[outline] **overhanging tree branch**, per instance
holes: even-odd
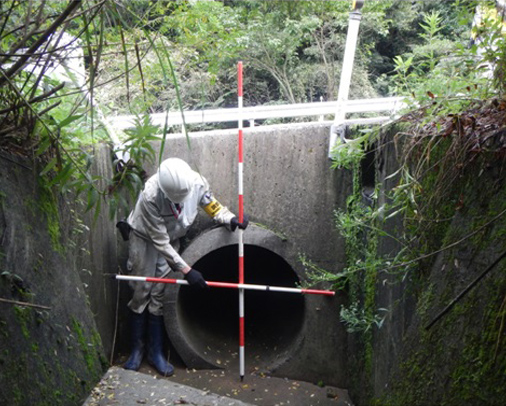
[[[0,78],[0,87],[6,84],[8,78],[10,78],[20,70],[31,56],[30,55],[34,53],[56,30],[76,8],[80,5],[82,0],[72,0],[67,7],[63,12],[39,38],[27,51],[24,56],[20,57]]]
[[[65,86],[65,83],[61,83],[61,84],[57,86],[49,91],[33,98],[29,100],[28,101],[29,104],[33,104],[38,102],[43,101],[60,90]],[[26,107],[26,103],[21,103],[23,104],[18,104],[14,106],[0,110],[0,114],[4,114],[18,109],[24,107]]]

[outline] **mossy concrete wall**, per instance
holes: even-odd
[[[423,218],[423,228],[431,231],[411,237],[424,239],[418,243],[432,248],[421,253],[427,256],[408,272],[402,269],[378,273],[374,294],[376,307],[390,309],[381,329],[376,329],[367,344],[358,335],[350,335],[349,347],[353,356],[349,363],[351,379],[350,394],[356,404],[401,405],[455,405],[459,404],[482,405],[501,405],[506,397],[505,375],[506,365],[505,334],[504,323],[506,319],[506,257],[499,261],[493,268],[488,268],[506,252],[506,163],[503,157],[483,153],[478,157],[447,186],[448,197],[439,203],[435,210],[450,214],[445,220],[436,223],[433,218]],[[381,185],[379,204],[385,203],[400,177],[392,176],[399,167],[399,151],[395,136],[402,129],[394,127],[384,133],[377,150],[377,178]],[[384,230],[395,237],[411,231],[405,229],[397,217],[386,222]],[[378,248],[381,254],[398,253],[401,247],[390,237],[383,237]],[[422,181],[424,193],[428,195],[438,192],[430,188],[429,172]],[[451,303],[455,304],[435,322],[439,314]],[[474,284],[480,275],[488,269],[488,274]],[[461,296],[470,285],[470,290]]]
[[[464,174],[457,192],[445,204],[453,206],[455,214],[440,236],[434,234],[432,238],[441,240],[441,248],[450,246],[422,263],[419,276],[411,283],[412,293],[416,299],[416,312],[406,329],[386,391],[381,391],[384,400],[391,404],[463,404],[478,404],[501,405],[506,397],[505,375],[506,365],[506,354],[504,325],[506,310],[506,257],[492,268],[488,268],[506,252],[506,218],[504,214],[506,197],[505,161],[501,158],[482,169],[478,159],[473,169]],[[436,316],[451,303],[456,304],[436,322]],[[474,281],[488,269],[488,274],[473,285]],[[470,286],[474,286],[464,296],[459,295]]]
[[[424,260],[416,273],[378,273],[373,294],[376,307],[390,309],[382,328],[373,330],[368,343],[358,334],[347,334],[339,318],[340,305],[348,299],[341,293],[334,299],[307,297],[304,336],[296,354],[276,371],[276,375],[348,388],[356,404],[415,405],[438,404],[500,404],[505,396],[504,372],[506,368],[505,339],[506,266],[503,260],[439,321],[427,329],[431,320],[506,249],[506,220],[500,214],[505,210],[506,192],[504,160],[499,160],[462,174],[455,186],[459,209],[432,237],[444,246],[459,239],[464,241]],[[48,193],[39,187],[37,172],[29,161],[3,154],[0,158],[0,298],[9,300],[0,302],[0,404],[67,405],[79,404],[100,376],[114,349],[127,347],[124,298],[118,302],[119,284],[108,276],[124,265],[126,244],[118,242],[114,224],[105,205],[97,217],[92,213],[83,214],[83,206],[78,200]],[[347,170],[332,171],[327,155],[329,129],[324,124],[245,129],[244,186],[245,210],[252,221],[286,239],[295,250],[321,268],[336,273],[346,266],[344,243],[334,224],[334,210],[346,208],[346,200],[352,191],[352,174]],[[191,134],[191,150],[184,136],[171,134],[166,141],[163,157],[176,156],[185,159],[208,179],[218,200],[237,213],[237,130]],[[393,129],[377,147],[377,181],[382,184],[378,204],[385,203],[398,178],[389,176],[398,169]],[[111,157],[107,147],[96,149],[96,173],[109,178],[111,174]],[[183,248],[213,223],[202,213],[183,244]],[[395,239],[382,237],[379,242],[380,254],[397,253],[400,247]],[[385,231],[394,236],[404,232],[398,219],[394,217],[385,223]],[[294,266],[302,282],[307,279],[307,268]],[[119,312],[119,334],[114,342],[117,308]],[[25,302],[46,307],[16,305],[12,301]],[[157,169],[154,164],[146,168],[149,175]],[[456,202],[450,198],[444,205],[456,207]]]
[[[445,205],[459,208],[433,238],[443,246],[455,241],[464,241],[426,259],[416,273],[378,273],[373,294],[376,307],[390,309],[382,327],[373,331],[367,344],[357,333],[347,335],[339,318],[340,305],[347,300],[343,292],[330,301],[316,297],[306,298],[307,316],[301,348],[275,372],[282,376],[348,388],[356,404],[415,405],[438,404],[500,404],[505,397],[504,372],[506,368],[505,339],[506,266],[503,260],[439,321],[427,329],[431,320],[506,249],[506,220],[500,214],[505,210],[506,186],[504,160],[499,160],[462,174],[455,186],[458,203],[450,198]],[[47,193],[39,187],[37,172],[29,161],[2,154],[0,160],[0,298],[10,300],[0,302],[0,404],[67,405],[79,404],[102,373],[114,349],[127,347],[124,299],[117,308],[119,284],[107,276],[123,265],[126,245],[118,242],[113,220],[104,205],[99,216],[83,212],[83,206],[75,199]],[[295,250],[321,268],[337,273],[346,266],[344,243],[334,224],[334,210],[346,208],[346,200],[352,191],[352,174],[346,170],[332,171],[327,156],[328,126],[304,125],[245,129],[244,186],[245,211],[253,222],[288,240]],[[184,136],[171,134],[166,141],[163,157],[176,156],[185,159],[208,179],[218,200],[237,213],[237,134],[235,130],[191,134],[191,150]],[[398,167],[392,131],[377,148],[377,181],[382,184],[378,204],[385,202],[397,179],[390,176]],[[96,173],[110,178],[111,162],[109,150],[96,149]],[[183,248],[213,224],[205,215],[200,215],[183,244]],[[380,238],[379,253],[397,253],[400,247],[394,238]],[[395,217],[386,222],[385,231],[394,236],[403,232],[402,225]],[[307,269],[295,266],[301,281],[307,280]],[[117,309],[120,319],[118,339],[114,343]],[[26,302],[49,308],[17,305],[11,301]],[[146,169],[150,175],[157,169],[154,164]]]
[[[33,316],[26,330],[16,317],[14,305],[2,303],[0,317],[3,334],[7,338],[0,367],[2,374],[2,396],[7,398],[15,392],[35,405],[43,388],[46,394],[54,389],[53,404],[69,404],[84,395],[90,384],[99,377],[103,363],[107,363],[113,351],[128,348],[128,334],[125,301],[129,288],[108,277],[124,265],[126,244],[119,242],[114,228],[115,220],[109,218],[108,208],[103,204],[99,216],[83,212],[84,204],[73,198],[66,199],[59,196],[57,202],[41,199],[36,172],[28,161],[16,161],[1,159],[2,221],[2,271],[8,271],[1,280],[1,297],[20,300],[24,295],[15,285],[18,276],[30,288],[26,299],[52,308],[41,312],[46,319]],[[252,221],[289,240],[296,250],[320,267],[336,273],[344,264],[343,243],[333,224],[334,207],[343,207],[351,182],[349,174],[339,175],[332,171],[327,157],[328,127],[323,125],[302,125],[245,130],[245,208]],[[339,309],[344,297],[334,299],[307,297],[308,314],[306,334],[299,352],[293,356],[289,367],[280,367],[278,373],[289,377],[345,387],[347,379],[346,368],[346,336],[339,320]],[[191,152],[184,137],[172,136],[167,141],[163,157],[178,156],[187,160],[206,176],[219,200],[237,213],[237,131],[219,131],[202,134],[191,134]],[[108,149],[96,149],[96,174],[111,178],[111,158]],[[28,371],[52,371],[50,375],[37,378],[37,384],[14,373],[16,356],[25,359],[20,365]],[[202,231],[212,226],[206,215],[200,215],[183,244],[187,244]],[[299,274],[301,282],[308,278],[303,269]],[[20,313],[28,312],[38,314],[40,310],[22,309]],[[151,175],[157,169],[154,163],[147,171]],[[44,344],[37,343],[36,339],[45,335]],[[25,381],[33,385],[25,389]],[[79,381],[78,388],[71,385]]]
[[[86,226],[81,236],[78,256],[77,268],[83,283],[83,287],[89,301],[89,306],[95,320],[97,328],[102,339],[103,348],[108,360],[110,360],[117,344],[116,338],[118,299],[122,286],[114,279],[113,274],[118,273],[119,264],[118,257],[126,246],[117,234],[115,226],[116,216],[111,216],[107,199],[102,199],[101,208],[97,214],[92,210],[86,213],[76,214]],[[96,147],[93,154],[95,158],[92,169],[93,173],[101,179],[96,185],[101,190],[106,190],[108,180],[112,178],[112,157],[110,148],[106,145],[101,145]]]
[[[107,286],[102,282],[103,276],[97,276],[99,282],[96,286],[88,272],[109,270],[104,255],[111,255],[110,261],[114,261],[113,250],[103,246],[94,231],[90,232],[77,213],[82,209],[74,198],[51,193],[39,187],[37,170],[29,160],[1,153],[0,160],[0,298],[4,300],[0,304],[0,405],[80,405],[102,374],[107,363],[101,337],[109,337],[113,334],[98,330],[94,315],[99,323],[109,323],[114,313]],[[38,306],[22,305],[15,302],[29,303]],[[90,252],[95,255],[92,261]],[[87,282],[84,286],[82,276]]]

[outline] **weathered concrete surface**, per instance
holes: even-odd
[[[461,168],[455,156],[469,157],[467,147],[460,149],[456,140],[468,142],[468,135],[460,135],[452,140],[453,135],[448,137],[450,149],[425,148],[435,137],[426,145],[418,138],[418,157],[426,154],[428,168],[417,181],[423,193],[418,202],[419,224],[412,221],[404,229],[402,216],[387,219],[381,229],[387,233],[379,238],[378,250],[380,255],[397,254],[401,249],[397,236],[412,244],[413,253],[401,268],[379,271],[375,277],[374,308],[387,308],[388,312],[381,328],[374,330],[368,341],[356,334],[349,334],[349,354],[350,394],[356,404],[407,405],[439,405],[443,404],[502,405],[505,397],[504,374],[506,363],[506,346],[498,344],[504,340],[503,328],[506,284],[506,233],[506,187],[504,154],[494,153],[494,145],[488,145],[488,153],[474,157]],[[414,152],[417,148],[412,141],[397,137],[398,133],[410,134],[411,130],[400,122],[384,131],[376,146],[376,178],[380,185],[378,207],[388,202],[393,190],[399,183],[399,163],[407,159],[402,153],[405,141]],[[444,188],[433,179],[446,170],[450,172]],[[504,146],[504,130],[486,138]],[[441,163],[445,158],[451,163],[446,168]],[[416,159],[414,165],[423,165]],[[479,279],[488,270],[487,276]]]
[[[116,272],[122,244],[118,248],[114,225],[104,204],[97,220],[93,219],[93,213],[82,215],[83,223],[72,222],[84,206],[74,200],[58,202],[61,210],[51,222],[37,204],[44,201],[37,194],[36,175],[28,168],[5,161],[2,170],[2,212],[0,216],[0,233],[2,248],[2,271],[7,271],[1,279],[2,297],[24,298],[15,287],[17,274],[27,283],[34,302],[50,306],[58,322],[37,318],[38,310],[29,319],[29,329],[44,337],[44,344],[22,337],[25,333],[18,314],[2,315],[1,321],[16,328],[3,329],[4,336],[13,334],[15,344],[24,343],[11,353],[16,357],[4,357],[10,362],[20,355],[22,361],[16,364],[28,371],[54,371],[44,378],[25,380],[32,382],[32,388],[26,392],[23,386],[13,386],[7,375],[2,374],[2,395],[12,388],[25,396],[30,396],[59,387],[54,393],[58,398],[69,392],[77,398],[85,392],[72,387],[76,381],[83,388],[98,377],[100,369],[113,350],[118,283],[104,276]],[[286,256],[300,281],[306,280],[306,271],[297,259],[299,252],[322,268],[337,272],[344,264],[343,244],[333,225],[333,209],[343,206],[350,187],[350,179],[346,173],[337,174],[331,170],[327,155],[328,127],[321,125],[298,125],[264,129],[245,129],[245,209],[252,221],[270,229],[287,241],[290,251]],[[276,374],[297,379],[346,387],[345,333],[338,319],[340,298],[329,300],[317,297],[306,297],[304,303],[303,328],[295,341],[297,350],[283,357],[283,362],[276,363]],[[233,130],[191,135],[192,151],[188,151],[186,137],[169,136],[164,156],[178,156],[187,160],[209,180],[218,199],[237,213],[237,131]],[[96,149],[96,173],[108,177],[111,172],[108,149]],[[183,245],[188,246],[194,238],[213,225],[205,215],[201,215]],[[53,232],[61,225],[61,235],[55,239],[63,246],[71,246],[72,251],[60,252],[50,242],[49,230]],[[124,334],[119,334],[116,346],[125,345]],[[71,357],[63,356],[62,350],[79,351]],[[39,362],[47,363],[48,368],[37,368]],[[120,300],[120,314],[126,308]],[[37,326],[36,320],[43,320],[41,327]],[[88,370],[81,373],[83,362]],[[5,360],[0,369],[7,370]],[[154,165],[147,172],[154,173]],[[120,323],[118,330],[124,331]]]
[[[347,171],[332,171],[327,157],[329,127],[317,124],[303,124],[277,127],[245,129],[244,138],[244,191],[245,211],[252,221],[283,235],[294,248],[296,252],[304,255],[318,266],[333,272],[339,272],[345,263],[343,242],[335,228],[333,219],[335,208],[343,208],[351,186],[351,177]],[[306,297],[308,316],[305,320],[303,342],[299,350],[291,356],[290,361],[280,366],[275,373],[296,379],[318,382],[322,380],[336,386],[346,387],[346,334],[339,320],[340,296],[330,303],[319,297]],[[179,135],[170,135],[166,142],[164,157],[174,156],[185,159],[208,179],[218,200],[237,213],[237,130],[191,134],[191,152],[188,148],[186,138]],[[210,226],[209,220],[201,216],[194,229],[198,231]],[[298,273],[302,281],[306,279],[305,270],[299,269]],[[153,173],[156,168],[152,167],[148,172]],[[293,264],[294,267],[300,268],[300,264]]]
[[[402,282],[395,273],[382,272],[376,287],[376,308],[382,308],[389,309],[382,328],[374,330],[373,348],[373,377],[362,377],[367,380],[371,378],[373,391],[377,396],[387,391],[390,375],[398,360],[403,347],[403,342],[409,327],[415,314],[415,298],[413,294],[411,275],[407,275]],[[396,150],[398,146],[390,140],[397,130],[396,127],[392,127],[389,134],[385,135],[378,147],[377,160],[377,181],[381,186],[380,194],[378,200],[378,207],[391,203],[389,194],[399,182],[400,175],[392,176],[399,170],[399,163]],[[403,248],[398,240],[389,237],[389,235],[403,235],[403,223],[400,215],[386,220],[382,228],[388,235],[380,238],[378,250],[380,255],[393,256]]]
[[[176,383],[166,379],[158,379],[153,376],[116,367],[111,367],[84,403],[83,406],[97,406],[114,405],[129,406],[148,405],[165,406],[183,404],[188,404],[196,406],[247,406],[248,404],[241,401]]]
[[[335,208],[344,207],[351,188],[351,178],[347,171],[334,171],[330,169],[331,161],[327,158],[329,127],[317,124],[301,124],[260,128],[244,129],[244,198],[245,210],[253,221],[285,236],[305,254],[319,265],[330,270],[341,269],[345,262],[343,242],[334,226],[333,215]],[[186,138],[180,135],[169,135],[163,157],[177,156],[188,161],[193,167],[197,167],[210,183],[217,199],[237,213],[237,130],[190,133],[192,151],[188,150]],[[156,167],[152,166],[147,172],[153,173]]]
[[[75,201],[43,191],[37,184],[37,171],[28,160],[2,154],[0,161],[0,298],[30,304],[21,305],[3,301],[0,305],[0,405],[21,405],[52,404],[79,405],[102,374],[105,361],[101,342],[75,262],[76,252],[79,248],[80,234],[72,220],[76,209]]]
[[[110,368],[103,378],[95,387],[83,406],[94,406],[117,405],[136,406],[140,404],[158,406],[168,405],[223,406],[240,406],[251,405],[274,406],[290,405],[295,406],[352,406],[353,404],[346,391],[338,388],[325,386],[323,387],[310,383],[266,376],[248,375],[242,383],[238,378],[237,371],[223,370],[219,371],[213,370],[195,370],[181,369],[176,366],[175,374],[169,378],[158,377],[150,367],[141,368],[141,372],[128,371],[115,367]]]
[[[506,352],[503,327],[506,285],[506,216],[506,159],[497,151],[504,150],[504,130],[487,136],[489,152],[470,159],[463,170],[459,169],[458,159],[448,149],[445,156],[451,156],[451,183],[445,183],[445,190],[439,190],[429,174],[421,179],[421,187],[433,199],[438,196],[437,210],[445,215],[445,221],[432,223],[422,240],[429,247],[424,253],[426,258],[417,262],[418,268],[405,277],[408,282],[404,292],[394,291],[386,287],[377,286],[377,297],[391,305],[394,314],[385,333],[392,332],[392,337],[378,336],[374,350],[375,368],[374,385],[375,394],[385,404],[439,404],[502,405],[506,396],[505,378]],[[451,148],[467,158],[471,155],[468,149],[454,143]],[[467,143],[468,135],[460,136],[454,138]],[[385,133],[385,151],[391,141]],[[381,363],[387,363],[389,369],[378,369]],[[444,151],[432,149],[434,156]],[[439,319],[444,309],[449,310]],[[480,131],[475,136],[480,140]],[[504,116],[501,111],[501,124]],[[486,277],[480,278],[487,271]]]
[[[115,227],[115,218],[110,217],[109,208],[106,199],[103,199],[99,213],[97,217],[93,211],[83,214],[84,227],[80,241],[77,263],[84,290],[89,300],[90,309],[93,314],[102,342],[106,357],[110,359],[113,351],[117,303],[119,289],[118,282],[108,275],[118,273],[118,240]],[[95,147],[92,171],[95,175],[101,177],[101,181],[97,182],[97,187],[101,190],[106,190],[107,180],[112,178],[112,162],[110,150],[108,146],[103,145]]]

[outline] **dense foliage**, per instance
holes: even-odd
[[[89,208],[101,201],[100,197],[123,188],[118,182],[139,187],[142,174],[139,164],[150,154],[135,132],[125,135],[108,126],[104,116],[125,113],[139,116],[141,140],[149,141],[154,133],[171,131],[153,129],[142,115],[159,111],[236,106],[235,67],[238,60],[243,60],[245,67],[245,105],[288,103],[335,99],[346,35],[350,1],[267,2],[263,1],[189,1],[179,2],[143,0],[119,1],[78,0],[66,2],[36,1],[0,1],[0,75],[1,148],[24,154],[35,154],[42,164],[41,173],[49,177],[47,183],[65,189],[72,187],[87,193]],[[351,91],[351,98],[390,94],[403,88],[398,72],[410,76],[406,62],[414,59],[393,59],[398,55],[413,51],[423,41],[421,24],[425,12],[434,11],[444,19],[435,48],[444,53],[440,45],[465,38],[474,2],[455,2],[386,0],[365,2]],[[88,174],[94,151],[81,147],[103,139],[115,142],[134,140],[126,150],[129,162],[118,162],[121,173],[104,189]]]
[[[236,106],[236,62],[242,59],[245,67],[245,105],[276,104],[336,100],[348,23],[349,1],[169,1],[133,0],[21,1],[0,1],[0,149],[33,158],[43,186],[56,192],[86,193],[87,208],[99,210],[104,199],[110,204],[112,214],[125,204],[125,188],[135,197],[143,181],[142,163],[158,159],[149,143],[159,134],[163,137],[173,129],[153,127],[147,114],[182,109],[200,109]],[[354,170],[354,189],[346,210],[336,212],[336,223],[347,244],[348,266],[338,274],[320,269],[304,259],[306,265],[314,270],[314,281],[331,281],[336,289],[348,288],[350,303],[340,313],[350,332],[361,332],[370,341],[373,327],[382,325],[386,310],[375,305],[374,296],[377,272],[386,270],[404,279],[420,261],[437,252],[435,245],[420,243],[420,235],[428,236],[427,243],[443,243],[429,238],[435,228],[426,226],[452,217],[461,206],[460,199],[442,209],[437,205],[451,193],[460,198],[452,186],[473,161],[486,155],[505,153],[503,145],[488,146],[490,133],[475,131],[477,120],[462,111],[473,111],[481,118],[489,108],[482,102],[493,97],[504,112],[506,53],[503,21],[485,13],[480,24],[471,29],[477,3],[495,10],[493,1],[440,1],[368,0],[364,5],[350,98],[396,95],[407,95],[410,109],[419,109],[407,118],[415,124],[405,145],[405,160],[391,177],[398,182],[382,205],[378,202],[378,190],[367,190],[368,205],[364,205],[360,170],[363,159],[377,141],[370,131],[355,137],[354,141],[335,147],[334,166]],[[95,143],[104,140],[116,145],[115,173],[112,179],[100,179],[90,175]],[[136,114],[135,128],[121,134],[107,125],[106,115]],[[378,255],[378,246],[384,238],[395,239],[401,248],[392,256]],[[401,216],[408,232],[393,235],[382,228],[386,221]],[[434,192],[428,199],[423,192],[430,186]]]
[[[399,157],[401,161],[398,169],[386,177],[384,181],[396,180],[395,186],[380,203],[378,190],[369,190],[360,180],[365,155],[372,155],[379,142],[378,131],[365,131],[350,142],[337,144],[334,150],[334,167],[352,169],[355,177],[354,192],[349,198],[348,210],[336,214],[337,225],[353,251],[347,254],[351,265],[337,280],[351,278],[361,271],[403,268],[403,276],[408,274],[416,256],[429,257],[437,252],[436,247],[419,246],[419,237],[426,232],[425,225],[447,220],[456,212],[446,213],[440,207],[440,202],[444,200],[465,169],[483,155],[493,159],[503,160],[504,143],[496,140],[495,134],[501,127],[504,104],[504,82],[498,79],[504,76],[504,48],[506,43],[504,23],[496,14],[487,15],[496,7],[481,3],[481,22],[474,26],[472,32],[473,44],[467,47],[458,42],[445,39],[441,33],[444,27],[442,14],[435,10],[423,14],[422,31],[419,35],[423,42],[413,47],[410,52],[394,58],[398,94],[405,94],[410,112],[400,119],[409,123],[405,132],[400,132],[395,142],[405,147]],[[401,248],[394,257],[377,257],[377,237],[386,235],[382,229],[386,221],[397,216],[410,232],[387,237],[396,240]],[[364,206],[362,196],[366,192],[371,205]],[[429,177],[432,183],[430,188],[423,184]],[[377,189],[385,186],[376,182]]]
[[[7,132],[10,128],[26,129],[26,134],[1,140],[0,145],[14,144],[22,148],[34,147],[31,136],[36,121],[47,132],[52,143],[58,138],[61,148],[76,139],[80,142],[115,136],[114,130],[104,125],[103,115],[127,113],[138,115],[181,108],[190,109],[236,106],[235,65],[239,59],[245,63],[245,105],[335,100],[344,48],[350,3],[346,1],[267,2],[263,1],[193,1],[177,2],[144,0],[124,1],[83,0],[64,2],[43,1],[37,2],[3,1],[0,5],[1,26],[2,74],[0,78],[2,131]],[[400,86],[391,80],[395,75],[395,56],[410,51],[422,41],[420,24],[424,12],[437,9],[445,20],[439,36],[447,41],[457,41],[465,31],[458,18],[470,15],[464,7],[472,7],[472,2],[453,2],[388,0],[365,2],[351,94],[353,98],[390,94]],[[86,62],[78,74],[69,71],[81,54]],[[55,65],[60,65],[60,75],[53,72]],[[57,87],[66,81],[64,90]]]
[[[245,66],[245,104],[250,105],[273,103],[292,103],[336,99],[351,2],[341,1],[266,2],[262,1],[206,1],[181,3],[136,1],[138,21],[131,21],[137,29],[122,33],[124,42],[146,48],[152,45],[144,36],[152,35],[157,39],[163,39],[176,69],[185,109],[236,106],[235,63],[243,59]],[[396,89],[390,78],[394,73],[394,57],[409,51],[424,40],[417,35],[422,32],[423,13],[435,10],[445,16],[444,29],[439,35],[448,42],[461,40],[463,36],[468,35],[469,21],[461,21],[462,16],[472,16],[463,2],[445,2],[427,1],[411,2],[389,0],[365,2],[351,94],[355,98],[390,94]],[[130,72],[129,81],[111,84],[99,92],[102,101],[116,112],[126,112],[148,100],[145,108],[150,111],[162,111],[168,106],[178,108],[174,88],[161,88],[159,68],[152,52],[146,50],[142,60],[143,72],[137,69]],[[126,69],[126,64],[119,58],[109,58],[103,63],[101,71],[106,78]],[[128,44],[127,49],[133,62],[137,49]],[[121,41],[117,33],[117,41],[112,40],[113,47]]]
[[[243,59],[245,67],[245,105],[304,102],[336,99],[350,6],[348,1],[267,2],[263,1],[193,1],[177,2],[144,0],[122,1],[81,0],[65,2],[42,1],[38,2],[6,1],[0,3],[0,61],[0,119],[0,148],[37,157],[45,186],[87,193],[87,209],[100,208],[102,197],[109,197],[112,213],[125,202],[121,191],[126,188],[134,195],[142,185],[142,162],[157,159],[149,145],[157,133],[166,134],[171,128],[158,129],[151,124],[147,114],[160,111],[236,106],[236,62]],[[503,85],[502,69],[493,70],[495,86],[488,86],[488,79],[478,68],[483,61],[502,67],[504,50],[500,27],[482,24],[480,54],[476,45],[469,47],[471,22],[477,2],[468,0],[448,2],[387,0],[365,2],[351,90],[351,98],[398,94],[412,95],[414,106],[426,105],[428,116],[442,111],[455,113],[469,101],[488,97]],[[100,140],[109,140],[119,148],[115,164],[116,175],[105,181],[89,175],[93,157],[93,143]],[[362,158],[367,134],[336,150],[336,166]],[[103,116],[122,113],[137,115],[136,128],[123,134],[108,126]]]

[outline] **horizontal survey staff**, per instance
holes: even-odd
[[[268,291],[290,293],[311,294],[331,296],[335,295],[335,291],[285,287],[251,284],[242,284],[223,282],[206,281],[207,285],[214,288],[230,288],[250,290]],[[145,282],[188,285],[187,281],[183,279],[177,279],[159,278],[139,276],[120,275],[116,275],[116,279],[121,280]]]

